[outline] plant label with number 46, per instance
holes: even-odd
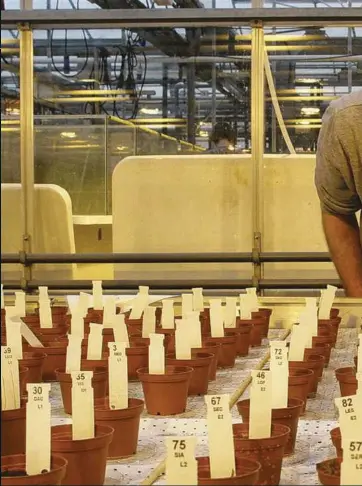
[[[167,437],[166,440],[167,455],[166,462],[166,485],[173,486],[177,484],[182,485],[192,486],[197,484],[197,462],[195,458],[196,441],[196,437]]]
[[[249,438],[257,439],[260,438],[268,438],[271,434],[272,400],[272,372],[263,370],[259,371],[255,370],[251,372],[252,377],[252,381],[250,395],[250,407],[249,430]]]
[[[349,435],[348,437],[342,436],[343,460],[341,466],[341,478],[340,485],[359,486],[362,484],[362,429],[359,430],[355,430],[353,435]]]

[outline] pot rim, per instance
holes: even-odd
[[[40,476],[43,478],[47,476],[63,469],[68,465],[68,462],[61,454],[51,453],[51,469],[47,472],[29,476],[28,475],[24,476],[17,476],[13,479],[17,479],[34,478]],[[12,470],[16,470],[15,467],[22,467],[25,471],[26,465],[26,454],[13,454],[8,456],[1,456],[1,473],[3,471],[3,466],[7,467],[6,466],[7,459],[14,458],[19,458],[19,462],[13,463],[9,465],[10,467],[4,470],[5,471]]]

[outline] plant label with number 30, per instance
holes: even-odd
[[[196,437],[167,437],[166,440],[167,455],[166,462],[166,484],[169,486],[179,485],[192,486],[197,485],[197,462],[195,458]]]

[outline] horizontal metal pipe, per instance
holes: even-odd
[[[201,287],[206,290],[224,291],[231,290],[242,290],[252,286],[252,280],[179,280],[164,280],[129,280],[125,281],[109,280],[104,280],[102,284],[103,290],[112,290],[118,293],[137,290],[139,286],[146,285],[155,291],[163,291],[178,294],[196,287]],[[297,279],[269,280],[264,279],[259,282],[259,288],[263,290],[271,289],[317,289],[326,288],[327,285],[332,285],[341,288],[341,283],[337,280],[295,280]],[[30,291],[37,290],[39,286],[47,286],[49,290],[60,290],[79,291],[92,289],[92,280],[57,280],[43,281],[32,280],[27,283],[25,290]],[[19,281],[5,281],[3,284],[5,290],[10,290],[19,289],[21,286]]]
[[[86,263],[196,263],[251,263],[256,261],[263,263],[293,263],[303,262],[310,263],[331,261],[329,254],[321,252],[301,252],[297,253],[289,252],[267,252],[259,254],[254,260],[252,253],[245,253],[236,252],[232,253],[138,253],[98,253],[76,254],[61,253],[55,254],[1,254],[1,264],[14,264],[18,263],[31,264],[55,264]]]

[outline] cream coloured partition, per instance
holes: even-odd
[[[320,206],[314,183],[314,175],[316,160],[315,155],[264,155],[262,191],[264,201],[263,222],[263,250],[267,252],[327,252],[328,250],[322,228]],[[308,279],[313,278],[338,278],[332,263],[301,263],[281,264],[264,264],[264,278]]]
[[[112,180],[113,244],[113,251],[121,253],[134,252],[163,252],[168,253],[183,252],[250,252],[252,247],[252,175],[251,158],[247,155],[184,155],[180,156],[160,156],[128,157],[118,164],[114,171]],[[251,264],[115,264],[115,279],[176,279],[250,278],[252,274]]]
[[[72,216],[72,204],[68,193],[62,188],[56,185],[46,184],[34,184],[34,201],[35,221],[34,236],[32,248],[33,253],[74,253],[75,249]],[[1,253],[18,253],[22,246],[21,199],[21,184],[1,184]],[[73,279],[75,266],[70,264],[49,265],[33,265],[33,278],[50,280],[59,279]],[[1,265],[1,280],[18,280],[22,274],[21,265]]]

